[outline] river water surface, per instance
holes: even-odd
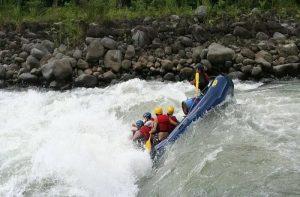
[[[0,196],[300,196],[300,82],[296,80],[275,82],[268,84],[235,81],[235,100],[210,112],[201,120],[192,125],[186,133],[172,146],[167,151],[160,166],[153,169],[151,161],[147,153],[136,149],[130,141],[130,123],[136,120],[146,111],[150,111],[157,105],[166,106],[170,104],[176,106],[176,115],[181,118],[180,102],[193,94],[193,87],[186,83],[172,83],[148,82],[136,79],[103,89],[76,89],[64,92],[59,92],[30,89],[16,91],[0,90]]]

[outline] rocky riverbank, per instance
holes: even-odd
[[[292,19],[281,20],[272,12],[262,12],[256,8],[249,13],[240,16],[238,20],[231,18],[225,14],[223,18],[211,25],[206,19],[207,12],[205,6],[200,6],[195,12],[194,16],[181,16],[173,15],[157,19],[148,17],[139,20],[125,21],[114,21],[100,24],[94,23],[90,24],[80,23],[86,38],[76,47],[69,47],[65,44],[57,44],[53,35],[57,35],[62,23],[47,24],[43,23],[23,23],[17,28],[13,24],[4,25],[0,31],[0,87],[33,85],[61,90],[76,87],[90,87],[103,86],[137,77],[149,80],[162,80],[175,81],[192,79],[194,71],[193,64],[200,62],[205,65],[210,75],[216,75],[220,73],[228,73],[231,77],[243,80],[249,79],[258,80],[262,78],[274,78],[287,76],[300,77],[300,22]]]

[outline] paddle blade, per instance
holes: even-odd
[[[152,152],[151,151],[151,142],[150,138],[146,141],[145,146],[145,148],[148,153]]]
[[[195,77],[195,96],[198,96],[199,86],[199,77],[200,77],[198,72],[196,72]]]

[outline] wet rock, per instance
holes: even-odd
[[[125,59],[129,59],[129,60],[133,58],[135,55],[135,49],[133,45],[128,45],[128,46],[125,53]]]
[[[269,38],[270,37],[266,34],[262,32],[258,32],[256,35],[256,37],[257,39],[262,41],[263,40],[268,40]]]
[[[104,59],[104,63],[106,67],[110,68],[115,72],[119,72],[119,71],[121,67],[122,58],[122,54],[120,50],[109,50],[105,55]]]
[[[42,51],[36,48],[33,48],[31,51],[31,55],[37,59],[39,60],[43,58],[46,54]]]
[[[6,70],[4,66],[0,65],[0,78],[1,80],[6,78]]]
[[[299,75],[300,71],[300,63],[288,63],[290,64],[286,64],[275,66],[273,68],[274,73],[277,77],[281,77],[289,75],[291,76],[295,76]]]
[[[108,71],[104,73],[103,76],[103,81],[108,82],[112,81],[112,80],[117,78],[117,77],[112,71]]]
[[[28,69],[31,70],[32,68],[36,68],[40,66],[40,64],[39,60],[31,55],[27,57],[26,64]]]
[[[221,63],[222,64],[226,62],[224,61],[231,61],[233,58],[235,54],[235,52],[231,49],[224,46],[216,43],[213,43],[209,46],[208,51],[207,58],[210,62],[214,64],[214,63],[217,64]]]
[[[123,60],[122,63],[122,69],[127,70],[129,70],[131,67],[131,61],[129,60]]]
[[[114,40],[108,37],[103,37],[105,38],[102,38],[100,42],[105,48],[109,49],[113,50],[111,49],[116,49],[117,47],[117,42]]]
[[[239,26],[237,26],[234,28],[233,35],[243,38],[250,38],[251,36],[251,35],[250,31],[249,31],[243,27]]]
[[[101,57],[103,57],[105,50],[104,52],[104,48],[99,39],[94,39],[96,40],[93,40],[90,44],[87,49],[86,60],[89,62],[98,62]]]
[[[82,51],[78,49],[74,49],[76,50],[74,51],[72,56],[76,59],[81,59],[82,55]]]
[[[162,60],[161,63],[162,68],[167,71],[172,71],[173,67],[173,62],[172,62],[169,60]]]
[[[201,21],[202,21],[206,18],[207,14],[207,7],[202,5],[202,6],[197,7],[195,11],[194,12],[196,17]]]
[[[291,44],[282,45],[278,46],[277,50],[279,55],[283,57],[287,57],[293,55],[298,55],[299,51],[295,43],[289,43]]]
[[[174,74],[169,72],[170,73],[165,74],[163,78],[164,80],[169,81],[174,81],[175,79],[175,75]]]
[[[248,48],[243,48],[241,51],[241,53],[243,56],[248,58],[253,59],[255,58],[255,53],[251,50]]]
[[[89,64],[85,61],[81,59],[79,59],[77,63],[77,66],[78,68],[83,70],[89,68]]]
[[[81,75],[75,79],[75,86],[80,87],[94,87],[98,84],[98,80],[96,76],[93,75],[83,74]]]
[[[36,83],[38,81],[38,77],[30,73],[21,73],[23,74],[19,75],[19,78],[22,82],[27,83]]]
[[[262,68],[259,66],[257,66],[253,68],[251,72],[251,74],[254,78],[258,79],[262,77]]]
[[[191,78],[192,78],[194,74],[194,70],[193,69],[189,67],[185,67],[184,69],[183,67],[180,71],[180,78],[183,79],[191,80]]]
[[[228,74],[228,76],[232,79],[238,79],[242,80],[245,79],[245,74],[243,72],[239,71],[235,71]]]

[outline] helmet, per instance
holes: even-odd
[[[139,120],[136,122],[136,126],[139,128],[143,126],[144,124],[145,123],[141,120]]]
[[[145,114],[142,116],[148,120],[152,119],[151,118],[151,113],[149,112],[145,112],[147,113],[143,113]]]
[[[197,64],[196,65],[196,69],[200,71],[204,71],[205,70],[203,65],[199,63]]]
[[[155,110],[154,110],[156,115],[162,115],[163,114],[163,110],[162,107],[156,107]]]
[[[167,110],[167,114],[172,115],[174,112],[174,107],[172,106],[168,106]]]

